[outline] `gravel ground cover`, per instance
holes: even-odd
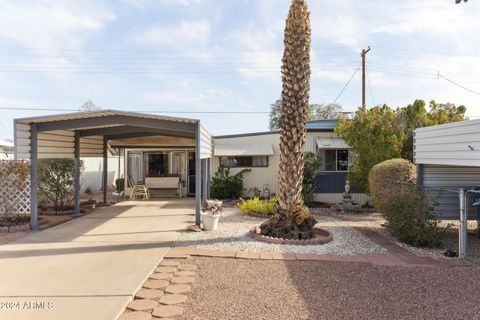
[[[220,320],[249,319],[274,319],[278,320],[305,319],[480,319],[480,304],[478,300],[480,289],[480,281],[473,281],[479,277],[479,269],[474,267],[450,268],[410,268],[375,266],[359,263],[303,261],[247,260],[193,257],[191,262],[197,265],[199,275],[184,307],[184,313],[179,319],[216,319]]]
[[[339,255],[380,254],[385,253],[386,250],[371,241],[359,232],[345,225],[340,221],[332,217],[322,216],[318,217],[319,223],[316,225],[328,231],[333,234],[333,240],[329,243],[321,245],[311,245],[303,246],[270,244],[254,240],[248,234],[250,229],[261,224],[265,219],[238,214],[236,209],[232,208],[224,211],[219,223],[219,229],[216,231],[202,232],[182,232],[179,237],[175,245],[207,249],[230,251],[256,252],[303,253]]]

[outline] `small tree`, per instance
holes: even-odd
[[[75,161],[72,159],[43,159],[39,161],[38,172],[39,193],[49,201],[53,203],[55,212],[66,210],[67,208],[71,206],[73,199],[75,171]],[[82,163],[80,172],[84,172]]]
[[[386,105],[365,110],[361,108],[357,111],[353,120],[340,120],[336,128],[336,133],[340,135],[354,151],[357,157],[353,165],[349,178],[353,185],[361,190],[368,191],[368,175],[372,167],[376,164],[389,159],[400,157],[403,145],[403,133],[398,131],[395,125],[395,112]]]
[[[306,152],[304,161],[305,161],[304,167],[303,180],[302,194],[304,203],[307,205],[311,204],[314,200],[314,194],[316,186],[315,183],[315,178],[319,173],[321,161],[314,153],[310,152]]]
[[[244,189],[243,185],[243,181],[245,174],[251,171],[251,169],[244,169],[234,175],[230,175],[230,168],[220,166],[212,179],[211,189],[211,193],[212,197],[219,199],[231,199],[238,198],[241,196]]]

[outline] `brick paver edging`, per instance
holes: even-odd
[[[379,233],[367,228],[355,228],[374,242],[388,250],[386,254],[365,254],[354,256],[321,255],[315,254],[283,253],[249,252],[222,251],[188,247],[171,247],[164,258],[179,258],[189,256],[218,257],[227,258],[265,260],[285,260],[289,261],[293,260],[312,261],[328,261],[347,262],[366,263],[374,265],[386,266],[413,267],[447,267],[472,266],[467,261],[455,259],[434,260],[428,257],[419,257],[399,246]]]

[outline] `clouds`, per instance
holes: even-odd
[[[79,48],[90,32],[96,32],[115,19],[114,13],[106,9],[83,1],[81,6],[72,5],[69,1],[45,1],[25,2],[21,1],[2,2],[0,13],[0,30],[2,30],[1,38],[2,37],[26,47],[47,48],[51,49],[62,48]]]
[[[182,20],[178,24],[172,25],[155,24],[139,30],[134,31],[133,40],[138,43],[149,45],[163,45],[175,48],[183,48],[185,49],[197,46],[205,46],[209,40],[210,32],[210,23],[206,20],[193,20],[195,21]]]

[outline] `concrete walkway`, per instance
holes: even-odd
[[[28,236],[0,247],[0,319],[100,319],[104,320],[116,319],[163,257],[181,229],[193,218],[194,204],[192,199],[176,199],[167,201],[127,202],[101,209],[94,213],[41,232],[33,233]]]

